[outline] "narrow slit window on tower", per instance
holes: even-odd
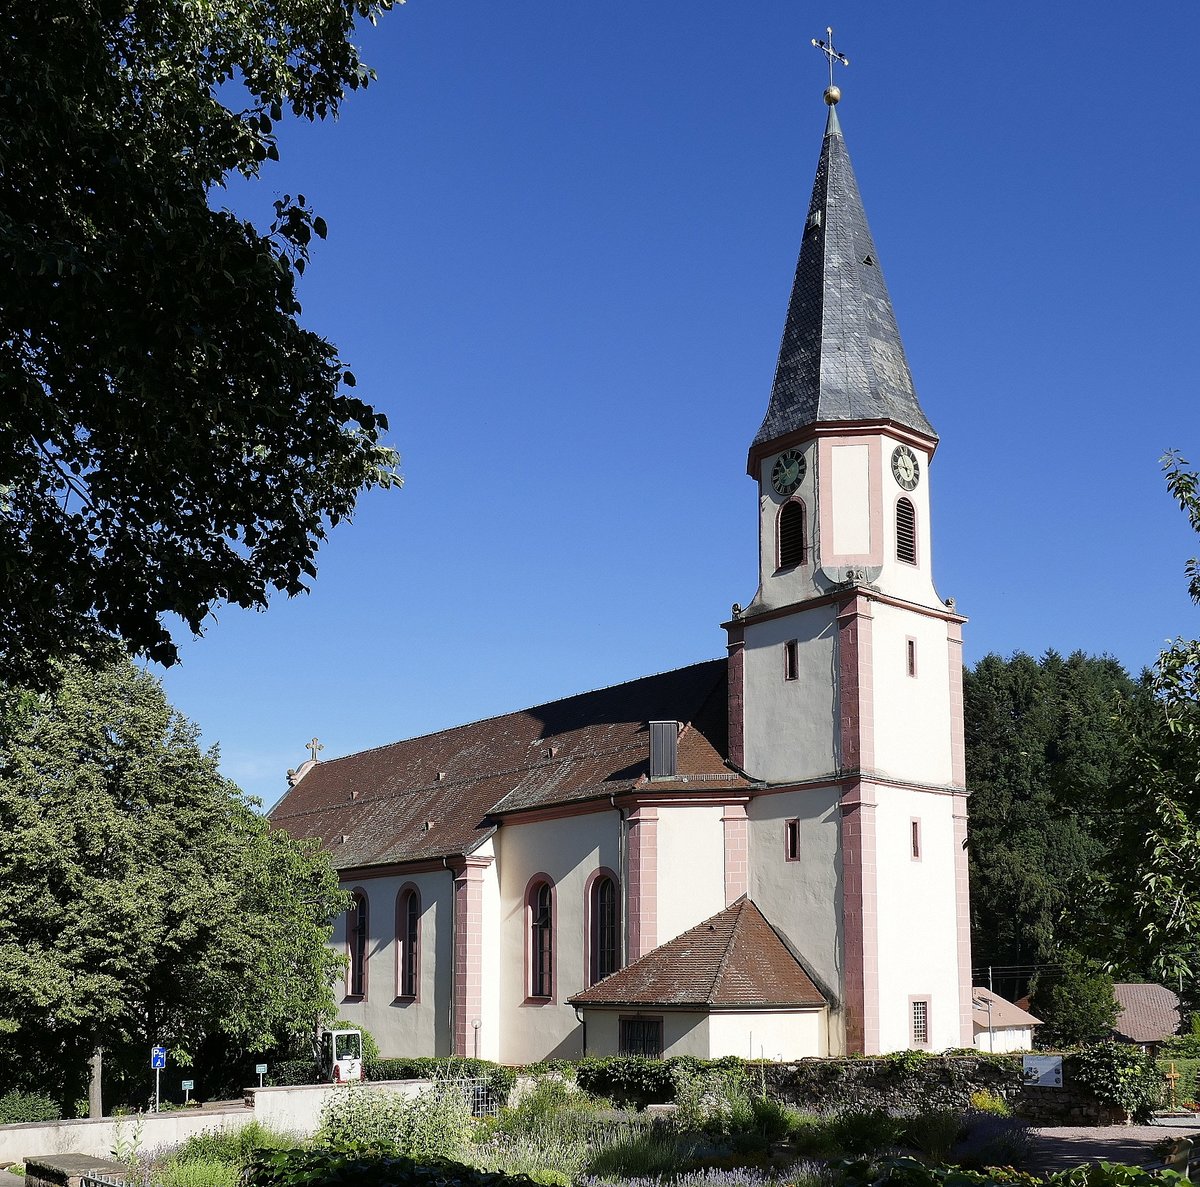
[[[917,561],[915,508],[909,498],[901,497],[896,504],[896,551],[897,559],[903,562],[916,565]]]
[[[913,818],[910,822],[910,852],[912,860],[917,861],[921,859],[922,852],[921,833],[921,823],[919,819]]]
[[[800,823],[798,819],[790,819],[785,822],[785,853],[787,861],[798,861],[800,857]]]
[[[785,680],[796,680],[798,676],[798,640],[790,640],[785,643],[784,658],[785,662]]]
[[[778,524],[778,569],[794,568],[805,563],[806,557],[805,522],[806,518],[804,504],[799,500],[794,499],[784,504],[780,510]]]
[[[907,676],[916,678],[917,673],[917,644],[914,638],[910,637],[906,639],[906,656]]]

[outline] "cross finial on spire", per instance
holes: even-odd
[[[832,27],[827,27],[828,42],[821,39],[812,39],[811,44],[821,50],[826,55],[829,71],[829,85],[824,94],[827,105],[832,106],[838,102],[841,96],[840,90],[834,83],[834,62],[849,66],[849,58],[835,49],[833,41],[833,32]]]
[[[318,762],[318,752],[324,749],[324,745],[320,743],[315,736],[306,747],[311,753],[311,761]]]

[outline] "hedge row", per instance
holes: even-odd
[[[402,1157],[382,1157],[361,1152],[322,1148],[307,1150],[263,1150],[256,1153],[247,1164],[242,1181],[248,1187],[387,1187],[537,1187],[533,1180],[522,1176],[510,1176],[444,1161],[421,1164]]]

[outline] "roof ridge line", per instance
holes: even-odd
[[[669,669],[650,673],[585,690],[547,701],[528,705],[518,709],[489,715],[466,722],[421,734],[413,735],[320,761],[317,765],[329,765],[366,754],[372,753],[405,743],[419,741],[457,732],[483,723],[521,715],[583,697],[620,688],[624,686],[673,674],[713,663],[722,662],[727,658],[718,656]]]
[[[749,901],[747,894],[743,894],[739,900],[725,909],[727,912],[736,906],[737,911],[730,928],[729,938],[710,985],[709,994],[707,1000],[710,1004],[716,1000],[717,990],[731,956],[735,936],[745,904]]]

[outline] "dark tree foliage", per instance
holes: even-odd
[[[286,114],[311,120],[336,112],[344,94],[372,78],[349,39],[357,17],[373,18],[393,0],[264,0],[215,6],[183,0],[24,0],[0,6],[0,676],[18,685],[45,683],[48,659],[76,653],[98,637],[118,635],[130,649],[169,665],[177,655],[163,616],[175,613],[196,633],[215,602],[261,608],[273,590],[297,594],[315,574],[314,555],[329,526],[350,513],[362,488],[396,482],[394,453],[381,444],[385,418],[346,391],[355,384],[333,345],[300,325],[295,283],[313,238],[327,231],[302,198],[276,202],[276,221],[266,233],[210,202],[231,171],[253,177],[263,160],[277,157],[273,125]]]
[[[53,695],[26,695],[0,701],[0,962],[0,1079],[19,1086],[30,1075],[70,1107],[84,1091],[86,1063],[96,1049],[104,1051],[106,1087],[145,1091],[147,1051],[154,1042],[171,1047],[173,1063],[230,1064],[238,1053],[269,1050],[280,1036],[303,1040],[320,1017],[333,1017],[331,983],[345,963],[329,946],[332,919],[348,905],[327,857],[314,842],[299,842],[272,828],[243,794],[218,773],[216,755],[198,748],[196,727],[171,709],[156,681],[126,661],[92,668],[72,664],[61,676]],[[203,1073],[196,1077],[202,1093],[212,1090]]]
[[[1065,659],[1050,651],[1040,661],[1019,653],[1007,660],[991,654],[965,673],[965,713],[968,786],[972,789],[970,844],[973,961],[976,967],[1032,964],[1057,961],[1063,948],[1075,946],[1080,926],[1099,924],[1089,917],[1088,892],[1094,867],[1113,839],[1098,822],[1097,805],[1120,765],[1122,741],[1113,721],[1119,697],[1133,697],[1137,687],[1117,661],[1076,653]],[[1024,983],[995,983],[998,992],[1020,993]],[[1069,910],[1072,924],[1063,926]]]
[[[1080,1046],[1110,1039],[1120,1010],[1115,997],[1113,977],[1093,962],[1071,956],[1061,968],[1040,973],[1032,986],[1030,1011],[1043,1022],[1036,1035],[1039,1047],[1060,1049]]]

